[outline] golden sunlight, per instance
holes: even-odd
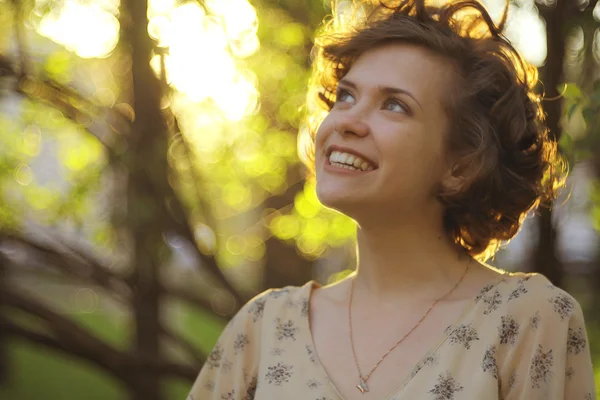
[[[505,34],[512,43],[527,61],[537,66],[541,66],[544,62],[546,57],[546,44],[545,27],[532,0],[526,0],[518,7],[512,4],[509,6],[508,17]],[[486,7],[495,21],[498,22],[503,12],[505,3],[504,0],[483,0],[482,2]]]
[[[106,57],[115,48],[119,38],[119,22],[113,13],[118,9],[118,0],[107,0],[93,2],[69,0],[65,2],[61,8],[51,11],[42,18],[37,29],[39,33],[62,45],[82,58]],[[37,0],[38,5],[44,3]]]
[[[511,7],[510,12],[512,15],[508,22],[507,29],[507,36],[527,61],[539,67],[545,62],[547,52],[545,26],[536,10],[532,8],[520,7],[521,8]]]
[[[207,15],[197,3],[187,3],[174,7],[172,0],[151,0],[149,10],[150,19],[148,29],[151,36],[158,41],[160,46],[168,49],[165,59],[166,76],[169,83],[180,93],[186,96],[191,103],[199,103],[206,100],[212,100],[227,120],[238,121],[256,110],[258,102],[257,84],[253,75],[242,69],[236,63],[236,58],[246,57],[257,51],[259,45],[256,33],[258,23],[255,9],[245,0],[234,0],[206,1],[211,15]],[[152,61],[152,65],[156,72],[160,72],[160,55],[156,55]]]
[[[235,61],[250,56],[259,49],[257,34],[258,20],[255,8],[246,0],[206,0],[209,16],[201,6],[194,2],[189,2],[178,5],[175,0],[150,0],[148,8],[148,31],[150,36],[157,41],[158,46],[167,49],[165,60],[166,75],[169,82],[178,92],[188,97],[191,102],[196,103],[211,99],[227,120],[237,121],[257,110],[258,96],[256,79]],[[82,58],[105,57],[113,51],[119,40],[119,23],[116,17],[120,0],[97,0],[92,2],[83,0],[67,0],[63,5],[43,16],[37,28],[39,33],[62,45]],[[151,63],[156,72],[160,72],[160,56],[156,54]],[[41,8],[45,2],[37,0],[36,7]]]

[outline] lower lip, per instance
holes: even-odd
[[[358,175],[367,174],[375,171],[376,169],[371,170],[367,171],[359,170],[354,171],[349,169],[332,166],[329,160],[330,159],[326,159],[324,169],[327,171],[345,175]]]

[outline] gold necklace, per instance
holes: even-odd
[[[418,327],[430,312],[437,304],[437,303],[450,295],[459,285],[467,274],[472,259],[470,259],[464,272],[453,288],[441,297],[434,301],[427,311],[412,329],[407,333],[386,352],[369,372],[368,374],[363,376],[358,363],[354,347],[353,338],[351,307],[353,295],[354,281],[354,277],[351,281],[350,297],[348,305],[348,310],[350,333],[350,339],[352,351],[356,367],[359,373],[359,384],[355,387],[362,393],[368,392],[369,388],[367,382],[372,374],[386,357],[401,343]]]

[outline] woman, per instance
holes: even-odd
[[[427,8],[420,0],[358,8],[353,19],[332,19],[320,33],[309,100],[312,145],[308,159],[316,176],[318,197],[323,204],[357,220],[358,266],[355,272],[339,282],[323,287],[312,280],[303,286],[265,291],[246,304],[227,326],[200,373],[188,399],[413,400],[507,399],[532,400],[592,400],[595,396],[591,360],[581,308],[573,298],[538,274],[509,274],[476,260],[485,260],[517,232],[525,216],[543,201],[551,201],[564,179],[564,168],[544,125],[539,97],[532,92],[537,82],[536,69],[522,60],[501,32],[505,17],[497,28],[483,7],[474,1]]]

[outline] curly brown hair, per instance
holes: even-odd
[[[447,137],[447,150],[457,157],[456,171],[468,175],[468,182],[459,191],[440,187],[437,195],[444,208],[444,224],[448,233],[475,258],[485,261],[517,233],[526,215],[541,204],[550,204],[563,184],[567,170],[565,162],[558,153],[556,142],[549,137],[541,105],[542,96],[533,91],[538,82],[537,68],[525,61],[503,34],[508,4],[498,25],[494,23],[483,5],[475,1],[451,2],[436,6],[426,5],[424,0],[404,0],[384,2],[353,3],[353,15],[336,15],[324,24],[317,36],[313,53],[313,71],[307,99],[307,117],[303,136],[305,148],[300,150],[301,157],[314,177],[315,136],[318,127],[334,104],[337,85],[350,69],[354,61],[366,51],[391,42],[405,43],[421,46],[447,59],[458,77],[444,103],[451,121],[450,131]]]

